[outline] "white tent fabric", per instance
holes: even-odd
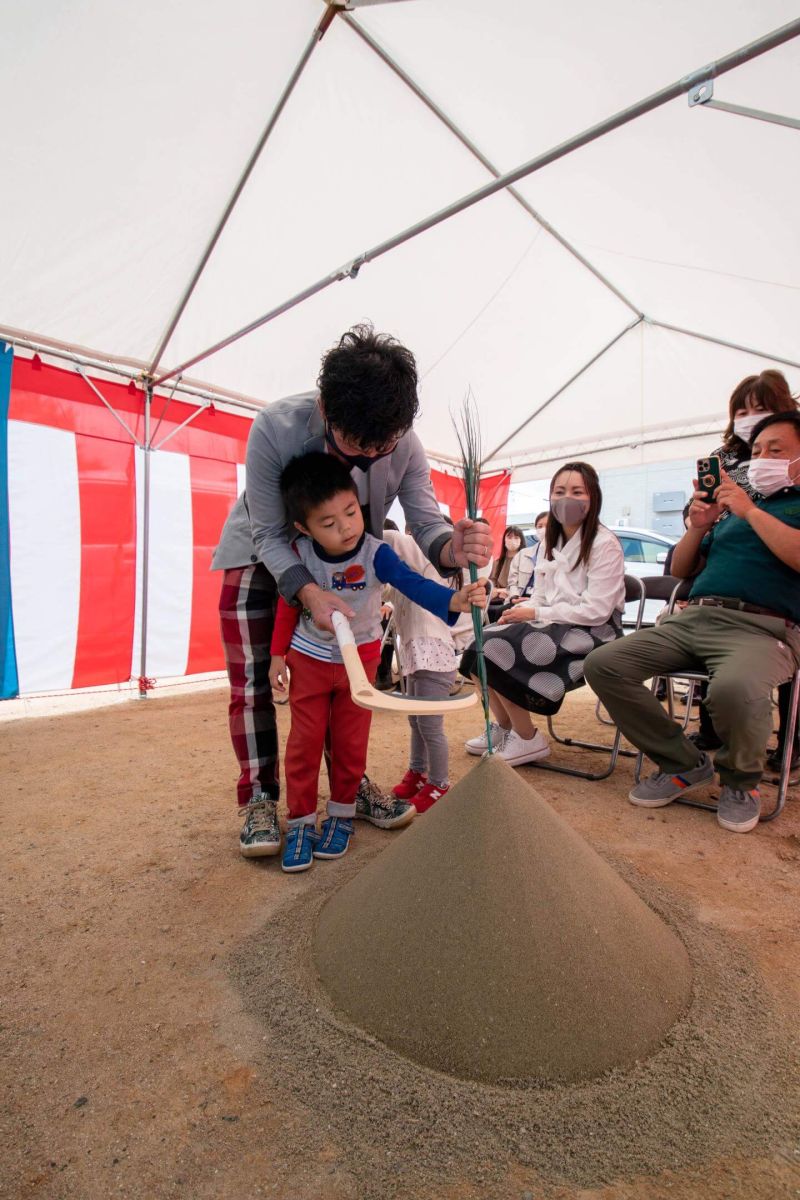
[[[613,464],[635,451],[648,458],[693,451],[692,433],[719,429],[731,388],[741,376],[776,362],[800,389],[800,241],[796,233],[800,131],[688,104],[684,95],[533,174],[518,185],[521,195],[628,298],[618,298],[504,191],[401,246],[187,371],[195,380],[266,403],[312,384],[320,354],[349,325],[364,318],[402,338],[417,354],[422,377],[421,438],[433,457],[458,453],[448,409],[473,389],[493,464],[517,466],[518,476],[544,474],[564,450]],[[326,6],[319,0],[170,0],[84,0],[80,4],[18,5],[4,0],[0,44],[0,103],[7,114],[4,147],[7,182],[0,199],[0,334],[15,331],[122,362],[147,365],[250,153]],[[489,173],[338,15],[314,51],[278,121],[162,358],[165,369],[184,362],[375,245],[488,181]],[[649,94],[798,17],[792,0],[683,0],[646,4],[629,0],[556,6],[535,0],[405,0],[356,9],[352,18],[389,52],[501,171],[509,170]],[[720,77],[714,98],[799,118],[800,39],[795,39]],[[674,326],[751,349],[744,354],[651,323]],[[563,385],[639,317],[645,316],[569,386]]]

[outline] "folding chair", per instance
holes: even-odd
[[[800,705],[800,669],[793,676],[783,754],[775,805],[770,811],[759,816],[761,822],[773,821],[784,808],[790,782],[792,749],[798,722],[798,709]],[[677,602],[688,596],[693,580],[689,579],[682,580],[669,576],[646,577],[642,581],[647,599],[664,599],[668,601],[668,611],[672,613]],[[665,682],[670,716],[675,719],[672,686],[673,680],[686,681],[689,686],[685,716],[681,722],[685,731],[689,722],[694,691],[699,684],[710,681],[710,674],[702,671],[680,670],[653,677],[651,690],[655,692],[661,679]],[[686,796],[677,798],[674,802],[716,813],[718,806]],[[644,755],[640,751],[636,758],[634,773],[637,784],[641,777]]]
[[[609,754],[608,768],[601,772],[588,772],[542,760],[538,760],[523,765],[543,770],[547,770],[591,781],[596,781],[604,779],[611,775],[615,768],[620,755],[636,758],[638,752],[621,748],[621,731],[615,727],[615,736],[611,745],[584,741],[577,739],[560,737],[553,728],[552,716],[547,715],[548,730],[552,739],[563,746],[576,747]],[[641,580],[633,576],[625,575],[625,603],[637,603],[636,617],[632,630],[637,630],[641,627],[646,597],[645,589]]]

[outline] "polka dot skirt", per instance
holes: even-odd
[[[533,712],[552,714],[558,711],[567,692],[584,684],[583,663],[587,654],[597,646],[622,636],[620,614],[615,612],[606,623],[591,627],[554,624],[535,626],[528,622],[499,626],[489,626],[484,631],[484,648],[488,683],[494,690],[514,703]],[[465,675],[477,674],[475,649],[473,644],[464,653],[459,670]]]

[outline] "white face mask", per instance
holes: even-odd
[[[749,464],[747,472],[749,483],[754,490],[767,497],[773,494],[782,488],[795,486],[790,473],[790,468],[798,459],[789,460],[785,459],[763,457],[754,460]]]
[[[765,412],[758,413],[742,413],[734,418],[733,425],[733,431],[735,435],[743,441],[749,443],[756,425],[769,414]]]

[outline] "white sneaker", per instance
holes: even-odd
[[[476,755],[482,755],[488,750],[488,740],[486,730],[482,734],[465,742],[465,748],[469,754]],[[505,729],[496,722],[490,722],[490,728],[493,750],[500,748],[511,731]]]
[[[531,739],[524,739],[511,729],[507,735],[502,746],[497,749],[497,755],[512,766],[519,765],[547,757],[550,753],[550,746],[548,741],[539,730]]]

